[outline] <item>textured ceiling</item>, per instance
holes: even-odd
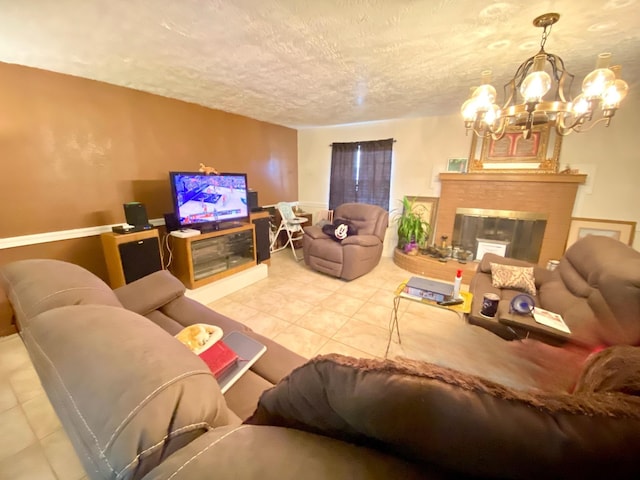
[[[521,62],[538,51],[542,30],[532,26],[533,17],[551,11],[562,14],[547,42],[546,51],[562,56],[569,71],[576,75],[575,93],[584,75],[594,67],[597,53],[612,51],[614,64],[623,64],[622,77],[635,89],[640,85],[640,18],[637,0],[567,0],[494,2],[467,0],[0,0],[0,61],[36,67],[138,89],[294,128],[455,113],[467,96],[469,87],[478,84],[481,70],[491,69],[498,92]]]

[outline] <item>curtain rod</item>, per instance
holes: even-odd
[[[364,143],[369,141],[362,141],[360,142],[337,142],[340,143]],[[392,139],[392,142],[395,143],[398,141],[396,139]],[[327,146],[332,147],[333,145],[333,143],[332,143]]]

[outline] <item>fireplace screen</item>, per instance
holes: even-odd
[[[487,252],[496,253],[507,257],[519,259],[534,263],[538,262],[548,215],[541,213],[504,210],[493,210],[469,208],[458,208],[456,212],[452,244],[454,249],[471,252],[476,259],[480,260],[483,254]]]

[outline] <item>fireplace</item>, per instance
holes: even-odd
[[[486,253],[494,253],[507,257],[519,259],[534,263],[538,262],[544,236],[548,214],[541,212],[531,212],[474,208],[456,208],[453,232],[451,240],[452,248],[472,253],[475,259],[480,259]]]
[[[546,222],[542,234],[541,244],[537,253],[537,260],[531,256],[538,265],[545,265],[549,260],[560,258],[564,252],[578,186],[586,181],[586,175],[581,174],[515,173],[440,173],[441,187],[435,232],[431,235],[434,242],[438,242],[442,236],[447,236],[450,243],[454,236],[455,223],[458,209],[466,209],[505,210],[519,212],[539,212]],[[479,235],[472,240],[478,238],[496,242],[507,241]],[[470,248],[466,248],[475,256],[477,248],[475,244]],[[496,227],[496,232],[506,229]],[[488,234],[493,232],[489,227]],[[536,225],[536,229],[543,228]],[[512,253],[514,247],[510,245]]]

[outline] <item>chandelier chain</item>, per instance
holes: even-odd
[[[544,26],[544,27],[541,39],[540,48],[541,46],[541,51],[544,51],[544,47],[546,43],[546,41],[551,32],[551,29],[552,25],[548,25],[550,26]]]

